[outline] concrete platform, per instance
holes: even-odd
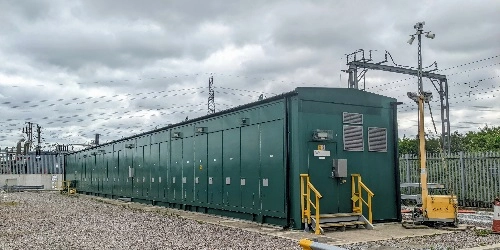
[[[0,187],[5,185],[10,186],[16,185],[27,186],[39,186],[43,185],[45,190],[54,190],[58,187],[60,187],[63,179],[63,174],[0,174]]]
[[[161,213],[168,215],[172,215],[194,220],[203,223],[208,223],[227,226],[249,231],[256,232],[268,235],[290,239],[298,242],[300,239],[307,238],[319,242],[333,245],[337,245],[384,240],[398,238],[413,237],[451,233],[451,231],[427,228],[423,229],[404,229],[400,223],[388,223],[374,224],[374,230],[356,229],[348,229],[344,232],[337,231],[327,232],[323,235],[316,235],[311,232],[305,232],[301,230],[284,230],[280,227],[241,220],[217,216],[156,206],[147,205],[136,203],[110,199],[100,197],[88,196],[95,200],[107,203],[139,210]]]

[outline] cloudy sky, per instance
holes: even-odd
[[[500,27],[500,1],[321,1],[113,1],[16,1],[0,0],[0,147],[13,146],[23,136],[22,129],[26,122],[38,123],[42,128],[43,145],[90,142],[96,132],[101,134],[101,142],[109,141],[207,114],[208,78],[214,76],[216,111],[257,100],[260,94],[269,97],[302,86],[347,87],[347,75],[340,70],[347,69],[345,55],[359,49],[372,50],[374,62],[382,61],[386,50],[390,52],[396,64],[416,67],[418,46],[407,43],[415,22],[426,21],[425,30],[435,33],[436,39],[423,39],[423,61],[425,66],[437,61],[438,73],[448,75],[450,100],[450,116],[452,131],[477,131],[478,126],[500,126]],[[387,72],[367,71],[365,90],[393,97],[404,103],[398,112],[400,135],[413,136],[417,133],[417,118],[415,106],[406,96],[406,91],[417,91],[417,78]],[[439,102],[432,102],[432,109],[440,131]],[[424,80],[424,89],[433,90],[430,80]],[[426,130],[432,130],[432,123],[427,119]]]

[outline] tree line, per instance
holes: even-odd
[[[452,153],[463,152],[483,152],[500,151],[500,126],[496,127],[491,127],[485,126],[476,131],[470,131],[464,134],[460,133],[456,131],[451,134],[451,145],[450,150]],[[413,138],[405,137],[398,139],[398,150],[401,155],[410,154],[417,155],[419,151],[419,144],[418,135]],[[440,145],[441,138],[436,136],[430,136],[426,135],[426,153],[441,153]]]

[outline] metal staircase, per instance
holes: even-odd
[[[372,220],[372,214],[371,199],[374,195],[361,180],[361,176],[358,174],[352,174],[352,191],[353,213],[320,214],[320,199],[323,197],[310,181],[310,178],[308,174],[301,174],[301,203],[302,221],[304,224],[306,231],[313,230],[316,235],[323,234],[326,232],[324,231],[337,230],[344,231],[348,228],[358,228],[373,229]],[[369,219],[363,216],[363,204],[365,204],[368,208]],[[365,190],[367,194],[367,199],[365,200],[362,195],[362,190]],[[312,196],[313,193],[315,198],[313,203]]]

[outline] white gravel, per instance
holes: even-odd
[[[467,214],[468,213],[460,214],[458,215],[459,223],[462,224],[470,224],[474,225],[478,227],[486,228],[490,228],[492,227],[493,217],[493,212],[478,211],[477,213]]]
[[[175,216],[133,209],[99,202],[86,196],[70,197],[56,193],[9,193],[6,202],[0,202],[0,250],[21,249],[300,249],[296,241],[261,234],[228,227],[204,223]],[[465,231],[436,235],[351,244],[340,246],[349,249],[459,249],[500,243],[500,235],[478,236],[475,231]],[[459,219],[465,223],[480,226],[491,227],[491,215],[486,212],[477,214],[461,214]]]
[[[296,241],[289,240],[217,225],[209,224],[186,219],[176,216],[170,216],[153,212],[146,212],[98,202],[85,196],[70,197],[54,193],[25,193],[8,193],[7,202],[0,203],[0,249],[132,249],[300,249]]]

